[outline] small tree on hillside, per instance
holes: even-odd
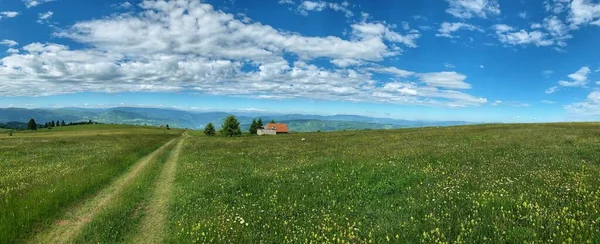
[[[259,121],[258,119],[257,124],[258,128],[260,128],[264,126],[262,119],[263,118],[259,118]]]
[[[241,135],[240,123],[238,121],[235,117],[236,116],[231,115],[226,118],[224,122],[220,131],[223,135],[231,137],[233,136],[237,136]]]
[[[168,124],[166,124],[166,129],[169,130],[170,130],[170,128]]]
[[[274,119],[273,119],[268,123],[272,123],[275,124],[276,123]]]
[[[204,130],[204,134],[208,136],[214,136],[216,133],[215,129],[212,123],[208,123],[205,128]]]
[[[44,125],[44,128],[48,128],[48,123],[47,121]]]
[[[37,130],[37,125],[34,119],[33,118],[29,120],[27,127],[28,130]]]
[[[66,124],[64,120],[61,121],[61,126],[66,126]]]
[[[256,120],[254,118],[249,129],[250,134],[257,134],[258,126],[258,124]]]
[[[51,121],[50,125],[51,127],[55,127],[56,126],[54,121]]]

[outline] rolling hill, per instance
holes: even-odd
[[[48,121],[64,120],[66,123],[86,121],[90,120],[101,123],[112,124],[151,125],[156,126],[168,124],[170,127],[179,128],[202,129],[208,122],[212,123],[219,129],[225,118],[230,115],[235,115],[239,121],[243,130],[247,131],[253,119],[261,117],[265,122],[272,120],[279,122],[287,123],[292,132],[303,132],[349,130],[406,128],[411,127],[438,126],[463,125],[472,123],[461,121],[418,121],[350,115],[333,115],[329,116],[317,115],[289,114],[273,114],[242,112],[238,113],[218,112],[199,112],[157,108],[119,107],[100,109],[74,108],[42,109],[6,108],[0,109],[0,123],[16,122],[25,123],[31,118],[42,124]],[[18,129],[22,127],[11,127],[5,124],[5,127]]]

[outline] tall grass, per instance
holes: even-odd
[[[10,138],[4,136],[0,140],[0,197],[0,243],[12,242],[27,238],[43,226],[52,224],[55,219],[61,215],[63,209],[72,205],[100,189],[127,169],[140,158],[154,150],[176,135],[177,133],[168,134],[150,130],[139,130],[132,128],[121,129],[101,132],[93,130],[77,129],[65,132],[38,132],[20,133]]]
[[[145,216],[145,211],[156,185],[155,183],[174,146],[174,144],[167,148],[153,160],[128,184],[124,188],[121,193],[109,202],[102,212],[93,218],[91,222],[87,225],[75,240],[76,243],[116,243],[131,242],[140,221]]]
[[[599,243],[600,237],[600,124],[489,125],[360,132],[313,133],[268,137],[223,138],[195,137],[187,140],[180,159],[173,200],[171,205],[170,242],[234,242],[238,243],[269,242],[395,242],[400,243],[433,242],[477,243],[486,242],[552,242]]]

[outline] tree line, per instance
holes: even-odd
[[[239,122],[235,116],[231,115],[226,118],[219,131],[220,134],[227,137],[240,136],[242,133]],[[259,120],[253,119],[253,120],[249,129],[250,134],[257,134],[258,129],[262,128],[264,126],[263,123],[262,118],[257,119]],[[205,127],[204,134],[208,136],[216,136],[216,130],[213,124],[209,122]],[[272,119],[269,123],[276,123]]]
[[[86,122],[71,122],[67,125],[64,120],[60,121],[58,120],[54,121],[46,122],[42,125],[41,124],[37,124],[35,120],[33,118],[28,121],[27,125],[27,129],[30,130],[36,130],[39,128],[49,128],[67,126],[79,125],[88,124],[93,124],[92,120],[90,120]]]

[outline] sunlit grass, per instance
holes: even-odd
[[[180,160],[171,210],[170,242],[302,242],[306,241],[329,242],[450,242],[463,243],[502,242],[520,243],[524,241],[549,242],[599,243],[600,237],[600,124],[570,124],[490,125],[361,132],[313,133],[268,137],[225,138],[196,136],[186,141]]]
[[[0,244],[29,237],[41,227],[51,224],[61,214],[63,209],[74,204],[100,189],[117,176],[121,174],[140,158],[156,149],[170,139],[178,135],[180,131],[164,132],[156,129],[126,126],[92,125],[67,127],[50,130],[40,130],[32,132],[17,132],[12,137],[0,134]]]

